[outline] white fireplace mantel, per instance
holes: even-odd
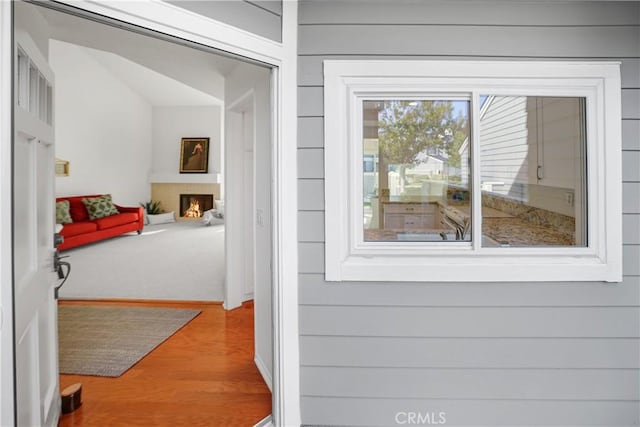
[[[151,173],[148,181],[153,184],[155,183],[192,184],[200,184],[221,183],[220,179],[221,177],[219,173],[195,174],[173,174]]]

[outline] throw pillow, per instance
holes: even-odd
[[[83,204],[85,205],[89,214],[89,219],[93,220],[96,219],[118,214],[119,212],[113,203],[110,193],[102,196],[94,198],[86,198],[82,199]]]
[[[220,216],[217,217],[222,218],[224,217],[224,200],[215,200],[215,208],[217,212]]]
[[[171,223],[175,222],[174,214],[173,210],[172,212],[170,212],[159,214],[149,214],[148,217],[149,225],[154,225],[167,223]]]
[[[212,209],[211,210],[205,211],[201,219],[201,223],[204,225],[217,225],[224,224],[224,219],[216,210]]]
[[[62,201],[56,202],[56,224],[68,224],[73,222],[70,213],[70,204],[68,200],[64,200]]]

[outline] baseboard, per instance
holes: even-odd
[[[272,419],[272,415],[270,414],[262,420],[255,424],[254,427],[273,427],[274,425]]]
[[[179,300],[157,299],[118,298],[107,298],[75,297],[62,297],[57,301],[67,303],[72,303],[76,302],[81,303],[88,303],[92,302],[101,303],[115,303],[138,304],[184,304],[189,305],[194,304],[217,305],[222,305],[223,301],[197,300]]]
[[[260,357],[256,354],[254,358],[254,362],[256,365],[267,386],[271,392],[273,392],[272,387],[272,377],[267,368],[265,364]]]

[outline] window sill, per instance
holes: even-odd
[[[529,252],[525,257],[512,253],[507,256],[499,253],[503,248],[483,250],[484,254],[459,254],[443,255],[441,250],[428,256],[410,256],[405,254],[399,257],[385,256],[349,256],[335,269],[327,269],[325,278],[330,281],[439,282],[507,282],[530,281],[542,282],[559,281],[593,281],[618,282],[622,281],[621,264],[606,263],[592,255],[561,256],[533,255]],[[514,251],[519,252],[517,248],[508,248],[510,252]]]

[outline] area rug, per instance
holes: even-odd
[[[199,314],[200,310],[154,308],[60,305],[58,309],[59,353],[59,373],[115,377],[120,376],[140,360]]]

